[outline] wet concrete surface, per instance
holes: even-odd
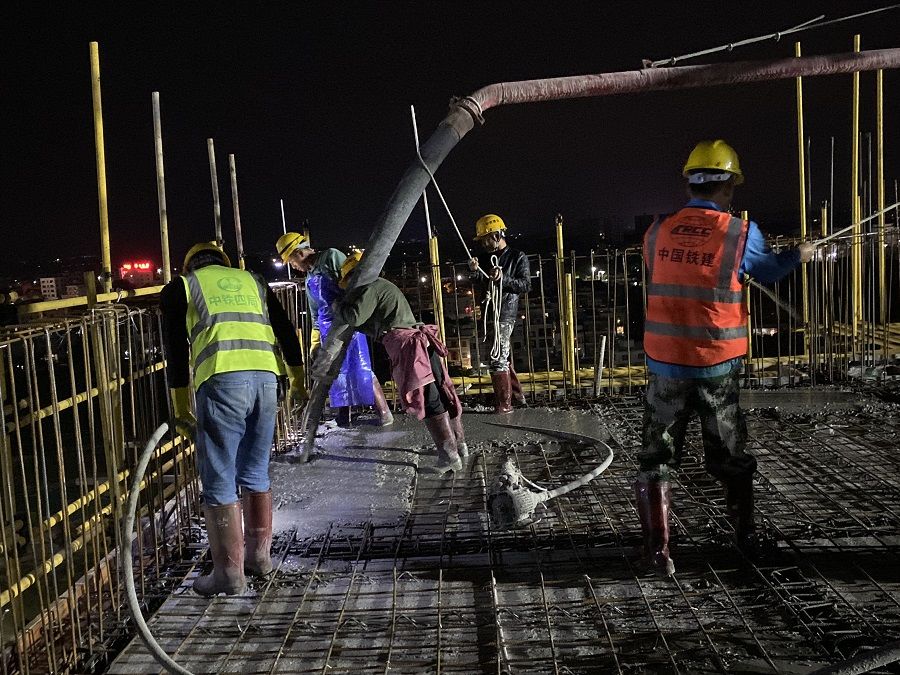
[[[400,415],[393,427],[328,431],[318,442],[318,457],[306,465],[276,457],[272,464],[278,573],[268,582],[254,581],[246,596],[205,600],[189,591],[196,568],[149,622],[166,650],[195,672],[515,672],[805,672],[900,636],[900,471],[898,405],[830,390],[746,397],[751,449],[761,464],[756,486],[760,528],[775,545],[769,557],[757,566],[733,548],[720,485],[706,473],[696,425],[689,434],[686,460],[673,481],[672,550],[678,573],[673,580],[644,575],[639,557],[640,531],[631,496],[642,409],[639,396],[611,398],[582,407],[518,410],[509,415],[467,414],[464,421],[473,456],[461,474],[440,480],[424,470],[436,460],[423,424]],[[551,503],[527,528],[497,530],[484,508],[491,483],[506,456],[514,456],[524,476],[552,488],[585,472],[602,459],[597,448],[523,427],[604,438],[617,454],[612,467],[594,482]],[[108,673],[160,672],[137,640],[122,653]]]

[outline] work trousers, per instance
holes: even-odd
[[[427,418],[436,416],[447,411],[449,402],[445,400],[445,395],[443,394],[442,387],[444,380],[440,359],[432,347],[428,347],[428,353],[432,370],[435,380],[424,387],[425,411],[425,417]]]
[[[498,325],[498,331],[500,342],[500,353],[496,359],[491,357],[490,350],[493,343],[493,324],[490,324],[487,334],[487,340],[483,343],[488,351],[489,367],[490,372],[507,372],[509,369],[509,362],[511,346],[511,336],[516,322],[514,321],[500,321]]]
[[[197,391],[197,429],[196,442],[203,501],[210,506],[229,504],[238,501],[238,488],[256,492],[267,492],[270,486],[268,471],[277,413],[277,384],[275,373],[263,371],[238,371],[214,375],[204,382]]]
[[[667,473],[668,469],[677,467],[681,463],[688,424],[695,415],[699,416],[704,450],[704,464],[707,471],[717,479],[726,483],[751,477],[757,466],[756,458],[746,451],[746,423],[739,402],[739,370],[735,369],[732,373],[721,377],[698,379],[673,379],[650,373],[646,396],[643,426],[643,446],[638,457],[641,471],[648,474]]]

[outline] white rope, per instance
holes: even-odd
[[[492,361],[498,361],[502,355],[502,337],[500,331],[500,308],[502,300],[502,289],[503,273],[499,265],[498,255],[491,255],[491,261],[492,269],[500,269],[498,278],[489,277],[488,291],[485,303],[484,327],[485,341],[487,338],[489,322],[493,329],[493,338],[491,346],[490,355]]]
[[[422,157],[418,143],[418,134],[416,124],[414,106],[411,107],[414,129],[416,129],[416,151],[417,157],[421,165],[429,176],[430,180],[439,196],[453,227],[464,249],[472,260],[474,259],[450,209],[448,204],[438,184],[434,175]],[[479,271],[488,279],[489,275],[479,267]]]
[[[502,352],[502,337],[500,333],[500,313],[502,297],[502,286],[503,274],[501,269],[498,279],[494,279],[484,270],[480,266],[476,268],[488,281],[488,290],[484,310],[484,332],[486,341],[489,323],[493,328],[493,339],[490,352],[491,359],[495,361],[500,359]],[[443,205],[453,227],[464,249],[470,257],[470,260],[475,258],[469,249],[434,175],[422,157],[420,150],[414,106],[410,106],[415,136],[417,157],[421,165],[427,173]],[[498,256],[494,254],[491,258],[491,264],[494,269],[499,268]]]

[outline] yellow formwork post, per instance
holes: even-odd
[[[438,237],[432,236],[429,240],[429,253],[432,275],[432,283],[435,320],[438,327],[440,338],[442,342],[446,343],[444,324],[444,312],[442,294],[442,284],[440,268]]]
[[[851,178],[851,223],[860,223],[861,213],[858,187],[859,177],[859,107],[860,73],[854,71],[852,89],[852,107]],[[851,275],[852,297],[851,303],[853,350],[857,345],[858,330],[862,319],[862,273],[861,224],[853,226],[851,248]],[[853,39],[853,51],[858,53],[860,49],[860,35],[856,34]]]
[[[749,284],[744,284],[744,291],[747,313],[747,366],[748,378],[752,359],[752,341],[751,318],[751,303],[750,288]],[[749,220],[749,216],[748,211],[744,210],[741,213],[741,218],[746,221]]]
[[[884,159],[883,114],[883,70],[878,70],[876,74],[876,139],[877,145],[876,170],[878,210],[880,214],[878,218],[878,260],[880,305],[879,318],[883,331],[882,357],[888,359],[888,328],[887,295],[885,238],[886,217],[884,212],[885,206]]]
[[[802,77],[796,77],[797,134],[798,152],[799,180],[800,226],[800,236],[803,241],[807,238],[806,186],[806,163],[804,139],[804,125],[802,87]],[[807,268],[804,264],[801,268],[802,312],[804,339],[803,344],[804,356],[809,354],[809,292]],[[795,42],[795,57],[801,57],[801,42]]]
[[[162,281],[167,284],[171,279],[171,266],[168,235],[168,229],[164,169],[159,92],[152,92],[152,106],[154,129],[154,139],[157,185],[159,218],[160,224]]]
[[[101,274],[104,292],[111,292],[111,261],[109,231],[108,204],[105,159],[105,150],[100,81],[99,47],[97,42],[90,42],[90,57],[93,113],[97,175],[98,195],[100,223],[101,265]]]
[[[557,251],[556,265],[558,296],[558,304],[560,320],[560,335],[562,346],[562,362],[563,372],[567,373],[570,369],[568,347],[568,310],[569,304],[567,298],[565,276],[565,261],[563,231],[563,217],[558,213],[555,220]]]
[[[574,310],[573,277],[572,273],[565,273],[566,286],[567,336],[566,350],[568,354],[569,367],[568,374],[569,382],[572,387],[576,387],[576,365],[575,350],[576,332],[574,320],[575,314]]]

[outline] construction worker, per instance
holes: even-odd
[[[511,336],[518,316],[519,296],[530,291],[531,287],[529,262],[525,254],[507,245],[506,237],[506,225],[498,215],[489,214],[477,219],[475,240],[485,251],[469,261],[469,267],[485,296],[483,312],[486,327],[485,338],[491,345],[489,363],[495,399],[494,412],[500,414],[511,413],[513,400],[519,405],[525,405],[525,397],[513,367],[510,351]],[[494,306],[493,301],[499,295],[499,306]],[[488,275],[486,279],[479,270],[483,270]]]
[[[280,237],[276,243],[276,249],[284,262],[306,276],[306,291],[313,322],[310,344],[310,354],[314,353],[328,333],[333,320],[330,307],[343,293],[339,286],[340,269],[347,257],[337,249],[331,248],[318,252],[310,246],[308,236],[294,232],[288,232]],[[330,406],[337,409],[337,423],[345,427],[350,425],[350,407],[356,405],[374,406],[379,416],[379,424],[384,427],[393,423],[393,417],[379,382],[373,374],[369,347],[364,335],[358,333],[352,337],[340,372],[336,377],[329,391]]]
[[[433,470],[439,474],[461,470],[463,461],[469,455],[462,423],[462,406],[442,359],[447,353],[446,346],[439,340],[437,325],[422,325],[415,317],[403,292],[394,284],[383,278],[378,278],[370,284],[350,291],[331,306],[335,320],[382,342],[390,358],[393,379],[404,409],[424,422],[436,446],[439,461]],[[337,355],[341,346],[327,339],[313,361],[311,371],[314,377],[322,379]],[[361,260],[362,251],[354,251],[341,268],[341,286],[346,289],[351,273]]]
[[[245,572],[262,577],[271,572],[272,500],[268,470],[277,414],[277,375],[282,371],[275,348],[277,342],[287,369],[291,400],[301,404],[307,397],[299,342],[289,317],[266,283],[251,272],[231,268],[229,258],[214,241],[194,245],[183,259],[184,274],[167,284],[160,295],[167,357],[167,371],[177,432],[196,441],[203,507],[213,563],[213,573],[196,578],[193,587],[199,595],[238,594],[246,589]],[[196,418],[192,406],[191,378],[196,399]]]
[[[675,214],[657,219],[644,234],[644,255],[647,272],[647,308],[644,343],[649,374],[643,428],[643,446],[639,456],[639,473],[633,485],[650,567],[669,576],[675,572],[669,551],[670,472],[680,465],[688,422],[695,415],[700,417],[706,469],[724,485],[727,514],[734,529],[738,546],[749,556],[757,553],[752,484],[757,459],[746,451],[746,425],[739,403],[739,375],[747,348],[747,315],[741,280],[747,275],[763,283],[774,283],[813,257],[814,244],[808,243],[776,253],[769,249],[756,223],[729,215],[734,191],[744,180],[736,152],[722,140],[699,142],[689,156],[683,170],[691,200]]]

